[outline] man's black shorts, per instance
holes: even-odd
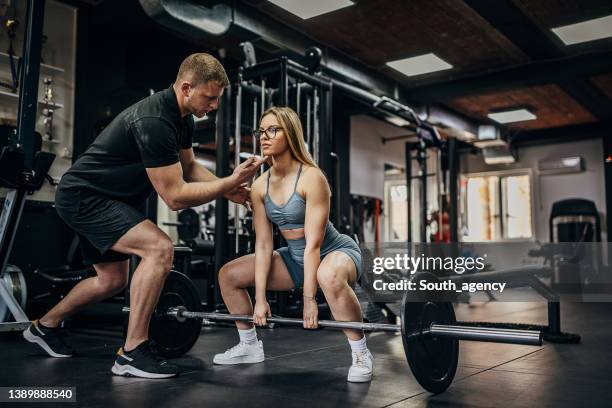
[[[56,209],[61,218],[79,235],[84,263],[91,264],[121,261],[129,259],[129,255],[120,253],[110,249],[123,235],[133,227],[146,219],[143,213],[144,202],[140,208],[136,208],[128,204],[85,189],[72,187],[64,188],[60,182],[55,198]]]

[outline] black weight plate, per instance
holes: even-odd
[[[418,301],[409,298],[407,292],[403,300],[401,314],[402,336],[406,357],[413,375],[422,387],[432,393],[437,394],[445,391],[453,381],[456,372],[458,361],[459,347],[458,340],[447,338],[435,338],[431,335],[422,333],[428,329],[432,323],[448,325],[456,325],[456,320],[453,307],[450,302]]]
[[[202,328],[202,319],[190,319],[180,322],[174,318],[167,316],[166,312],[170,307],[183,306],[189,311],[196,312],[202,312],[201,301],[198,291],[190,279],[185,275],[176,271],[172,271],[167,278],[157,306],[151,320],[149,335],[150,339],[156,344],[159,354],[168,358],[172,358],[181,356],[189,351],[198,339]]]
[[[179,237],[183,242],[189,242],[194,240],[199,236],[201,227],[199,214],[195,210],[191,209],[186,209],[179,212],[178,217],[178,221],[180,225],[177,226],[177,229]]]

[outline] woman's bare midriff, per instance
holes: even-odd
[[[300,239],[304,238],[305,234],[304,232],[304,228],[298,228],[296,229],[292,229],[280,230],[281,234],[285,240],[291,240]]]

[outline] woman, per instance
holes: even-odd
[[[303,286],[304,300],[303,316],[305,328],[316,328],[318,312],[316,298],[317,284],[321,287],[336,321],[362,321],[360,305],[351,287],[357,279],[361,268],[361,254],[359,248],[351,238],[338,232],[328,220],[330,207],[330,191],[326,178],[306,150],[301,123],[295,111],[286,107],[272,107],[262,114],[259,130],[254,132],[259,138],[263,155],[271,158],[273,166],[253,183],[251,194],[256,239],[255,252],[232,261],[220,269],[219,278],[222,296],[231,314],[253,314],[255,325],[263,326],[271,313],[266,297],[266,290],[281,291]],[[263,344],[258,341],[254,324],[236,321],[240,339],[237,345],[214,357],[214,364],[258,363],[264,360]],[[372,376],[373,358],[367,347],[363,330],[345,330],[352,352],[352,363],[348,375],[349,382],[369,382]],[[278,226],[288,245],[273,252],[272,222]],[[254,310],[246,288],[255,285],[256,295]]]

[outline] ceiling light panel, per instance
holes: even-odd
[[[444,70],[451,69],[453,66],[432,53],[422,55],[404,59],[387,62],[387,65],[407,76],[414,76]]]
[[[534,120],[538,117],[526,109],[515,109],[517,110],[512,110],[500,112],[490,113],[488,115],[489,118],[499,123],[510,123],[527,121]]]
[[[348,0],[270,0],[270,2],[278,6],[303,19],[307,19],[353,5],[354,3]]]
[[[553,28],[552,31],[554,33],[562,40],[565,45],[569,45],[581,43],[605,38],[612,37],[612,15],[569,25]]]

